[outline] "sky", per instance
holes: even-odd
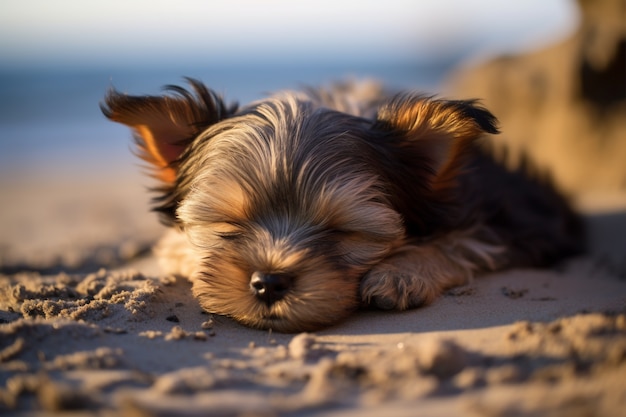
[[[95,66],[114,63],[121,65],[165,65],[180,61],[200,63],[207,62],[311,62],[345,60],[408,60],[426,56],[436,59],[452,54],[524,49],[564,36],[575,28],[578,15],[573,0],[375,0],[348,1],[338,0],[296,1],[290,0],[36,0],[0,0],[0,66],[72,65]]]

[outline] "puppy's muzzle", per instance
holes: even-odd
[[[290,275],[281,273],[264,273],[256,271],[252,274],[250,282],[250,288],[257,298],[269,306],[282,299],[286,296],[292,286],[294,278]]]

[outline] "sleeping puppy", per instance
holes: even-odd
[[[583,250],[583,231],[579,219],[552,186],[527,174],[527,169],[508,170],[477,144],[482,135],[498,133],[495,117],[475,101],[443,100],[410,92],[389,95],[373,83],[338,84],[325,88],[280,93],[242,108],[226,105],[221,97],[196,80],[188,79],[190,90],[170,85],[163,96],[131,96],[111,90],[101,107],[107,118],[133,128],[139,155],[151,164],[154,175],[160,182],[154,208],[171,229],[156,249],[167,272],[186,276],[193,282],[193,293],[206,311],[234,318],[245,325],[284,332],[314,330],[338,322],[362,306],[402,310],[429,304],[450,287],[466,284],[475,274],[519,266],[544,266]]]

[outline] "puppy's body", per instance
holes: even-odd
[[[110,92],[102,109],[109,118],[133,127],[143,157],[156,167],[155,175],[163,182],[155,208],[174,230],[160,243],[158,251],[168,271],[190,277],[194,293],[206,311],[230,316],[247,325],[281,331],[312,330],[341,320],[363,304],[386,309],[405,309],[429,303],[449,287],[464,284],[477,272],[517,266],[541,266],[582,250],[582,230],[576,216],[550,186],[528,178],[524,171],[509,172],[474,143],[485,133],[497,133],[495,117],[472,101],[442,101],[414,94],[386,95],[375,85],[338,85],[333,88],[282,93],[244,108],[227,107],[218,96],[191,79],[192,93],[172,86],[172,95],[135,97]]]

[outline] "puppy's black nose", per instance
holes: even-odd
[[[258,299],[264,302],[269,306],[275,302],[281,300],[288,292],[292,285],[293,279],[290,275],[278,273],[269,274],[271,273],[254,272],[251,277],[250,286],[251,289]]]

